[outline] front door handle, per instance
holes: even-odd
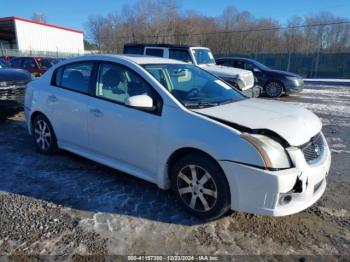
[[[96,117],[102,117],[103,115],[103,114],[100,110],[95,108],[96,109],[90,109],[90,112]]]
[[[58,100],[58,98],[54,95],[49,95],[48,98],[49,101],[52,102],[57,102]]]

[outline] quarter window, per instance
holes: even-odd
[[[61,78],[59,86],[75,91],[83,93],[88,93],[89,91],[89,84],[92,71],[93,67],[93,63],[91,62],[87,62],[89,63],[79,63],[69,64],[64,67],[63,72],[61,77],[58,70],[57,77],[60,76]],[[57,84],[57,79],[56,82]]]

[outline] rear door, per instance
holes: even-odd
[[[68,64],[57,69],[54,73],[50,89],[46,97],[47,105],[50,111],[50,120],[54,128],[59,143],[65,146],[76,149],[80,148],[87,149],[88,145],[87,122],[88,108],[91,98],[90,94],[92,79],[92,73],[95,65],[94,62],[80,62],[76,63]]]

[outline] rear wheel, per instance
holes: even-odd
[[[196,216],[206,220],[211,220],[219,217],[225,214],[228,210],[230,206],[230,193],[228,183],[222,170],[214,160],[203,154],[192,154],[179,159],[171,169],[171,177],[172,187],[175,194],[180,202],[187,211]]]
[[[265,91],[267,96],[273,98],[280,97],[282,94],[284,90],[284,87],[282,83],[275,81],[269,81],[265,86]]]
[[[32,125],[32,136],[35,144],[39,152],[46,154],[52,154],[56,152],[57,150],[57,142],[55,134],[53,129],[48,119],[43,115],[39,115],[34,118]]]

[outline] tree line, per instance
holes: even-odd
[[[105,16],[99,15],[91,15],[85,25],[88,42],[94,43],[94,47],[103,52],[118,53],[122,51],[124,43],[163,43],[186,44],[208,46],[217,54],[239,53],[244,54],[279,53],[303,53],[307,54],[325,52],[345,53],[350,51],[350,23],[345,18],[335,16],[330,13],[325,12],[305,17],[294,16],[289,19],[286,25],[282,25],[277,21],[270,18],[256,18],[248,11],[239,11],[233,6],[227,7],[220,16],[214,17],[207,16],[193,11],[180,12],[177,0],[140,0],[133,4],[127,4],[118,12],[112,12]]]

